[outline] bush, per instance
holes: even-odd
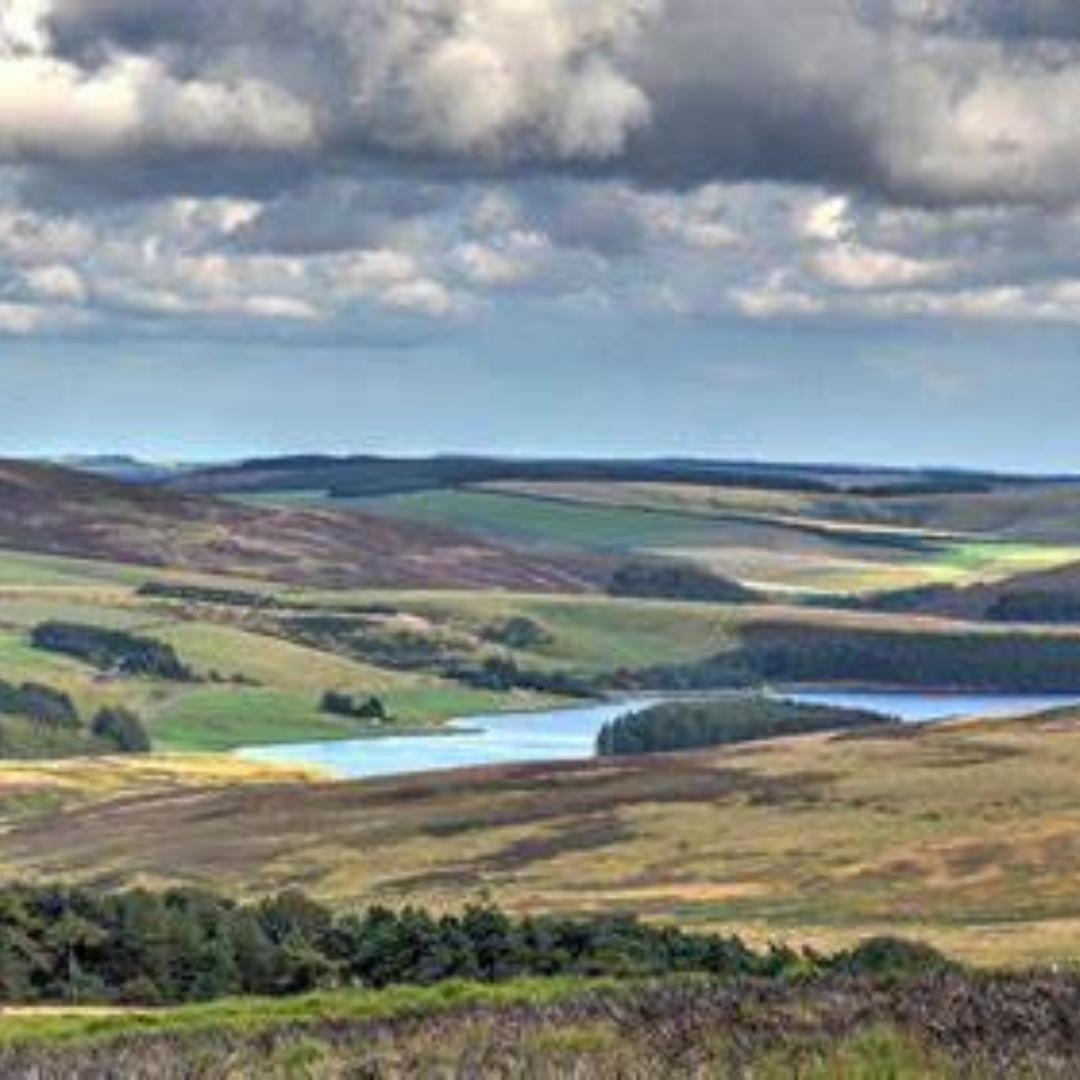
[[[320,710],[332,715],[372,721],[383,721],[389,718],[387,710],[379,698],[372,696],[358,703],[351,695],[335,690],[325,692],[320,702]]]
[[[553,639],[550,633],[540,624],[534,620],[523,616],[516,616],[504,621],[487,626],[481,632],[481,636],[485,641],[515,650],[525,650],[534,649],[550,643]]]
[[[848,975],[875,977],[904,977],[929,973],[942,970],[953,965],[943,954],[928,944],[887,936],[880,936],[865,940],[849,951],[838,955],[832,962],[833,969]]]

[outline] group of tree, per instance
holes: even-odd
[[[270,594],[238,589],[152,580],[146,582],[139,587],[138,594],[144,598],[221,606],[265,610],[284,606],[277,598]]]
[[[619,717],[602,727],[597,740],[597,751],[600,756],[632,755],[704,748],[816,732],[845,730],[895,723],[895,719],[872,712],[770,698],[760,694],[733,694],[720,698],[698,701],[667,702]]]
[[[90,733],[96,738],[110,744],[122,753],[136,754],[147,753],[152,749],[150,735],[140,717],[129,709],[118,707],[107,707],[99,710],[90,722]]]
[[[358,699],[352,695],[338,690],[328,690],[323,695],[320,702],[320,709],[327,714],[378,723],[387,721],[390,717],[382,700],[375,696]]]
[[[80,724],[78,711],[70,696],[66,692],[47,686],[30,682],[17,686],[0,680],[0,715],[12,715],[24,717],[41,724],[57,728],[78,728]]]
[[[193,673],[180,660],[172,646],[152,638],[117,629],[86,624],[56,621],[40,623],[33,631],[31,641],[35,648],[77,658],[107,672],[151,677],[175,681],[192,681]]]
[[[1080,692],[1080,639],[1057,634],[1017,635],[994,632],[953,632],[863,629],[826,625],[759,624],[742,630],[739,660],[765,682],[865,682],[921,688],[1024,692]]]
[[[688,563],[656,561],[643,561],[623,564],[615,571],[608,585],[608,593],[615,597],[713,603],[749,603],[759,599],[758,594],[736,582]]]
[[[434,915],[412,907],[399,911],[378,908],[338,915],[296,892],[244,905],[207,892],[187,889],[158,893],[143,890],[103,893],[77,888],[19,885],[0,889],[0,1001],[165,1004],[243,995],[283,995],[333,987],[382,987],[393,984],[434,984],[451,978],[493,982],[526,976],[652,977],[678,973],[696,973],[725,978],[774,978],[827,970],[873,974],[921,971],[948,963],[931,949],[889,938],[830,957],[778,947],[755,952],[735,937],[692,933],[615,916],[512,918],[488,904],[470,906],[459,914]]]
[[[604,682],[613,690],[645,689],[683,691],[757,687],[773,684],[823,684],[852,683],[920,689],[997,692],[1074,693],[1080,691],[1080,638],[1054,633],[1020,635],[974,629],[968,632],[913,629],[882,629],[826,623],[754,623],[740,628],[735,645],[701,660],[611,673]]]
[[[457,660],[440,666],[439,673],[473,688],[501,692],[520,690],[566,697],[591,697],[599,692],[597,680],[592,676],[566,671],[522,666],[511,656],[497,655],[478,660]]]
[[[455,655],[446,643],[433,636],[402,629],[387,630],[372,626],[371,619],[363,615],[313,615],[288,616],[280,621],[280,628],[286,637],[309,646],[350,656],[376,665],[400,670],[437,669],[440,664],[448,662]]]
[[[140,718],[129,710],[118,707],[105,707],[96,712],[85,726],[74,702],[66,692],[36,683],[27,683],[17,686],[0,680],[0,757],[41,758],[76,756],[97,753],[146,753],[151,747],[149,736]]]

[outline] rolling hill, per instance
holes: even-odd
[[[168,780],[153,761],[50,766],[5,765],[0,780],[22,796],[0,806],[0,865],[16,880],[199,885],[250,898],[295,886],[344,910],[358,903],[420,904],[448,911],[484,894],[514,913],[620,913],[747,935],[751,941],[786,940],[831,949],[880,933],[925,939],[961,959],[990,964],[1023,964],[1075,958],[1080,912],[1080,817],[1075,794],[1080,751],[1080,715],[1070,708],[1035,718],[796,738],[686,754],[482,768],[359,782],[324,782],[253,773],[246,782],[210,775],[215,758],[189,779],[178,758]]]
[[[156,481],[180,490],[234,496],[252,505],[362,512],[396,523],[425,525],[467,534],[487,543],[523,549],[545,557],[660,557],[693,562],[754,589],[815,595],[871,593],[934,584],[966,585],[1059,566],[1080,559],[1080,482],[1069,476],[1016,476],[934,469],[887,469],[852,466],[671,459],[637,460],[540,460],[452,456],[421,458],[315,456],[255,460],[195,469]]]
[[[37,553],[96,559],[206,573],[227,573],[291,583],[329,587],[415,587],[504,588],[543,592],[587,590],[603,572],[597,562],[552,559],[513,552],[503,547],[444,529],[392,522],[361,513],[314,508],[265,508],[130,483],[46,464],[0,461],[0,547]]]
[[[323,491],[341,497],[363,497],[501,482],[544,483],[580,482],[672,484],[801,492],[820,495],[837,494],[875,498],[951,493],[985,494],[1004,489],[1017,490],[1060,479],[1067,484],[1071,478],[1037,478],[940,469],[908,469],[838,465],[670,458],[642,459],[537,459],[455,455],[409,458],[374,456],[297,455],[229,463],[189,470],[172,478],[173,484],[187,490],[209,492]]]

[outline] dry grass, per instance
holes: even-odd
[[[248,894],[298,884],[335,903],[416,901],[451,908],[485,890],[514,911],[616,910],[745,933],[755,939],[780,938],[831,946],[883,931],[925,937],[959,955],[986,962],[1080,959],[1080,797],[1080,731],[1058,719],[1047,723],[1003,722],[870,737],[810,737],[715,753],[612,762],[511,767],[352,784],[274,778],[243,763],[207,758],[7,769],[0,773],[0,807],[6,816],[0,860],[9,875],[110,881],[195,881]]]

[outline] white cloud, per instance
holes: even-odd
[[[381,302],[390,307],[430,316],[443,316],[453,311],[455,305],[451,293],[439,282],[429,279],[417,279],[390,286],[381,296]]]
[[[48,313],[45,308],[24,304],[16,304],[0,302],[0,334],[24,336],[46,328],[48,321]]]
[[[85,283],[80,275],[70,267],[55,264],[34,268],[26,271],[23,277],[27,290],[31,295],[42,300],[79,305],[88,299],[88,291]]]
[[[816,253],[811,259],[815,268],[827,281],[845,288],[856,290],[904,287],[942,278],[949,270],[948,263],[910,258],[887,251],[873,249],[856,244],[841,244]]]
[[[226,83],[192,79],[178,82],[154,59],[127,57],[92,73],[45,55],[0,56],[0,160],[51,162],[89,160],[148,150],[190,151],[220,148],[259,150],[301,150],[311,145],[314,135],[313,121],[305,107],[275,85],[250,79]]]
[[[815,199],[809,206],[802,209],[796,217],[797,230],[807,239],[820,241],[835,242],[844,239],[850,228],[848,219],[849,201],[845,196],[830,196],[823,198]]]

